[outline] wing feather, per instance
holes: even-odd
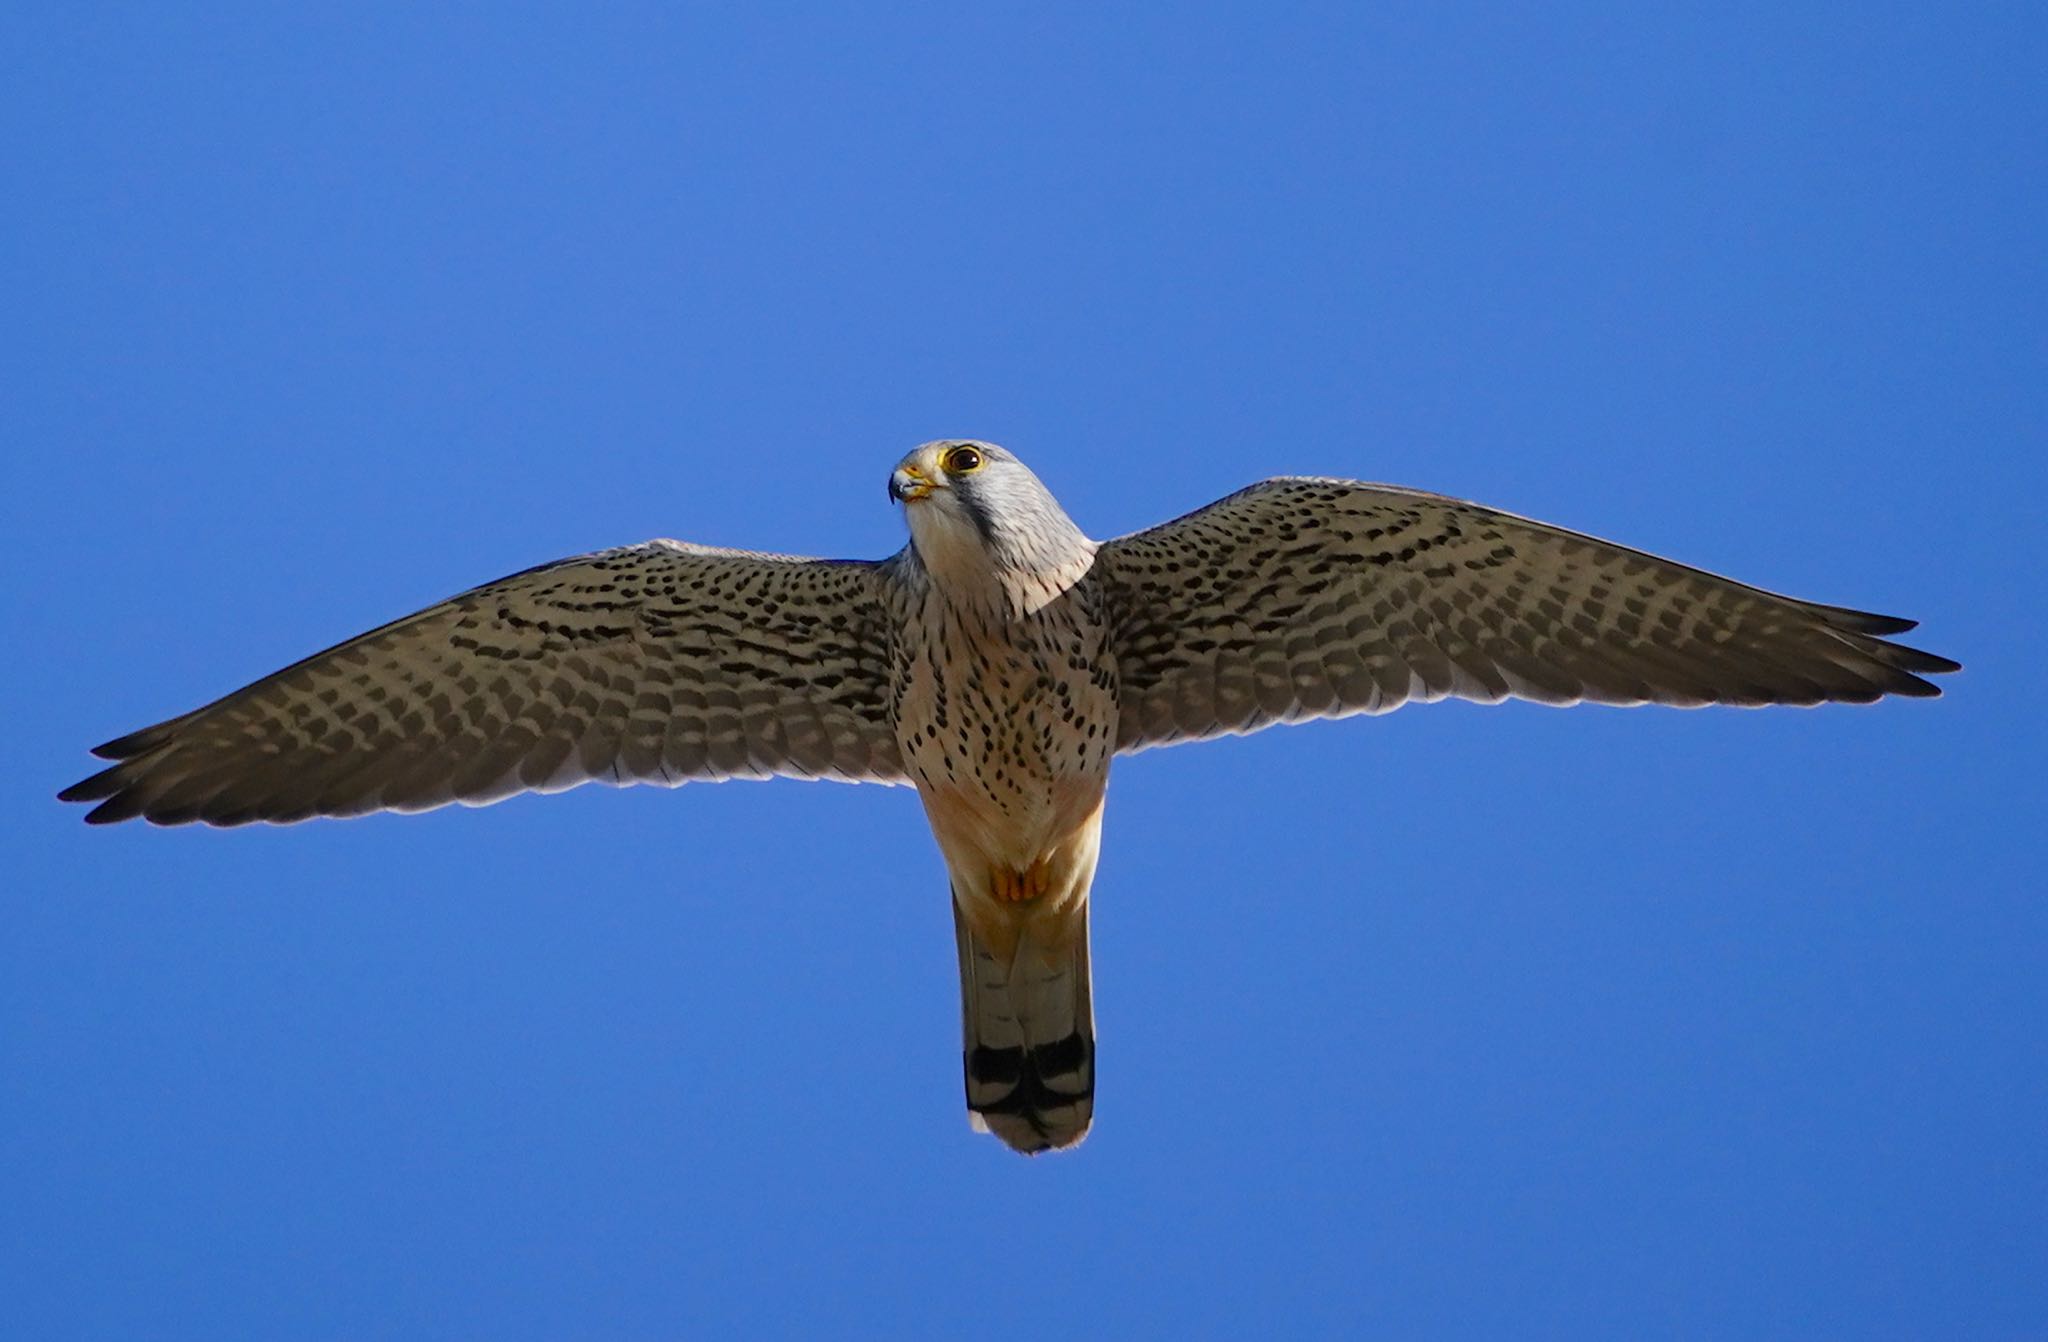
[[[1544,703],[1804,705],[1940,693],[1925,677],[1959,670],[1956,662],[1886,640],[1915,626],[1912,621],[1785,597],[1605,541],[1445,496],[1344,480],[1283,477],[1260,483],[1183,518],[1102,545],[1093,570],[1109,596],[1121,693],[1120,750],[1253,730],[1278,722],[1390,710],[1405,702],[1454,696],[1489,703],[1513,696]]]
[[[66,801],[97,802],[89,821],[233,824],[489,803],[522,791],[553,791],[595,779],[616,784],[780,775],[902,782],[887,693],[889,638],[882,565],[795,558],[656,541],[568,559],[515,574],[340,644],[193,712],[110,741],[93,752],[116,763],[59,794]]]

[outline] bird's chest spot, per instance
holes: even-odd
[[[1113,749],[1115,711],[1103,623],[1079,605],[1041,617],[998,624],[947,610],[928,622],[929,633],[901,659],[898,733],[904,759],[920,789],[948,794],[957,806],[1030,829],[1057,828],[1063,810],[1094,805]]]

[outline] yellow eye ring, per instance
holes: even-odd
[[[975,448],[963,445],[950,448],[942,455],[941,466],[950,475],[960,475],[970,473],[979,469],[985,464],[983,454]]]

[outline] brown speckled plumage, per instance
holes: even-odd
[[[621,784],[782,775],[900,782],[901,766],[887,712],[887,620],[880,566],[788,558],[654,540],[527,570],[338,645],[197,710],[103,745],[94,752],[120,762],[65,791],[65,800],[98,802],[88,820],[228,825],[487,803],[524,791],[556,791],[591,779]]]
[[[1022,462],[991,444],[948,439],[916,449],[896,469],[890,493],[906,502],[912,544],[881,563],[812,560],[657,541],[592,554],[521,572],[336,646],[197,710],[98,747],[114,764],[59,795],[95,805],[88,820],[228,825],[484,802],[596,780],[620,784],[781,775],[911,784],[918,789],[951,877],[960,958],[968,1103],[976,1122],[1025,1152],[1074,1144],[1091,1123],[1095,1068],[1086,917],[1112,754],[1310,718],[1381,712],[1415,700],[1524,698],[1546,703],[1804,705],[1938,694],[1928,679],[1958,664],[1887,640],[1912,622],[1783,597],[1603,541],[1442,496],[1336,479],[1271,479],[1163,526],[1100,544],[1085,537]]]
[[[1123,695],[1118,745],[1125,750],[1310,718],[1386,711],[1412,700],[1521,698],[1549,704],[1804,705],[1938,694],[1922,676],[1954,671],[1955,663],[1884,640],[1913,622],[1783,597],[1604,541],[1451,498],[1336,479],[1284,478],[1262,482],[1176,521],[1102,545],[1095,572],[1110,594]]]

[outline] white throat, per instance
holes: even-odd
[[[993,558],[981,533],[953,500],[935,497],[907,505],[906,518],[918,556],[941,589],[957,599],[973,602],[998,596],[1000,585]]]
[[[907,514],[917,555],[939,590],[955,606],[981,610],[999,618],[1017,618],[1038,613],[1085,577],[1092,566],[1096,545],[1081,537],[1073,553],[1054,565],[1024,569],[1001,567],[981,532],[957,505],[935,499],[910,505]]]

